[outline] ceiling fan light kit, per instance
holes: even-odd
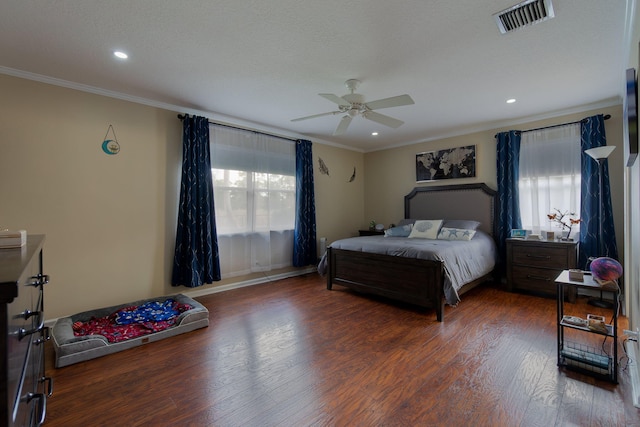
[[[359,115],[364,118],[389,127],[396,128],[402,125],[404,122],[389,116],[378,113],[372,110],[415,104],[414,100],[407,94],[377,100],[370,102],[365,102],[364,96],[355,92],[361,82],[356,79],[349,79],[344,83],[350,93],[341,97],[334,94],[323,93],[318,95],[338,105],[338,110],[294,119],[292,121],[299,121],[321,117],[329,115],[344,114],[333,134],[334,135],[341,135],[345,133],[353,118]]]

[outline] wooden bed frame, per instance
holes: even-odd
[[[437,320],[442,323],[445,303],[444,294],[444,274],[442,262],[336,249],[329,247],[327,251],[327,289],[331,290],[334,284],[341,285],[359,292],[377,295],[431,309],[435,309]],[[406,219],[448,219],[475,220],[481,223],[479,229],[495,237],[495,228],[496,192],[482,183],[475,184],[428,187],[416,187],[404,198]],[[466,284],[458,292],[459,296],[493,277],[492,273]]]

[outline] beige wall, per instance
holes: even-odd
[[[170,279],[173,256],[181,161],[181,124],[174,112],[0,74],[0,228],[25,229],[30,233],[46,234],[44,266],[51,279],[46,292],[47,320],[91,309],[155,296],[192,291],[187,288],[170,286]],[[362,153],[313,144],[317,208],[318,237],[325,236],[329,241],[348,236],[358,228],[364,205],[364,173]],[[118,155],[107,155],[100,148],[110,123],[122,148]],[[207,292],[209,288],[265,276],[261,273],[207,285],[197,289]],[[330,177],[317,174],[319,155],[330,168]],[[354,167],[358,170],[356,180],[348,182]],[[291,268],[270,273],[270,275],[295,270]]]
[[[495,136],[497,132],[513,129],[526,130],[551,125],[576,121],[595,114],[610,114],[611,118],[605,122],[607,144],[618,146],[608,160],[612,190],[612,198],[617,239],[621,260],[624,248],[624,175],[622,127],[623,115],[621,105],[574,114],[561,116],[550,119],[531,122],[505,128],[501,128],[392,149],[365,154],[366,179],[365,184],[365,204],[364,215],[361,219],[361,226],[366,226],[371,219],[383,224],[396,223],[404,217],[404,196],[417,186],[431,186],[483,182],[493,189],[497,189],[496,166],[496,147]],[[425,183],[416,183],[415,170],[415,154],[422,152],[458,147],[476,144],[476,164],[477,174],[476,178],[455,179]]]
[[[7,76],[0,75],[0,183],[0,228],[25,229],[32,234],[46,234],[44,266],[51,279],[47,289],[47,318],[56,317],[94,308],[167,293],[172,255],[177,199],[177,182],[180,160],[180,124],[174,113],[127,102]],[[100,148],[110,123],[122,149],[118,155],[107,155]]]
[[[314,144],[313,148],[317,227],[317,238],[327,237],[327,244],[338,239],[358,235],[357,230],[362,227],[361,220],[364,211],[365,191],[365,176],[364,159],[362,153],[320,144]],[[318,165],[320,157],[329,170],[329,175],[320,173]],[[356,175],[354,180],[350,182],[355,167]]]

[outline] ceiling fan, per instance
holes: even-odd
[[[380,109],[414,104],[413,98],[406,94],[377,100],[365,103],[363,95],[355,93],[355,91],[361,82],[356,79],[350,79],[344,82],[350,93],[340,97],[334,94],[327,94],[321,93],[320,96],[338,105],[338,110],[294,119],[290,120],[294,122],[331,115],[344,114],[333,134],[334,135],[341,135],[345,133],[352,120],[355,116],[359,115],[369,120],[394,128],[401,126],[404,122],[389,116],[373,111]]]

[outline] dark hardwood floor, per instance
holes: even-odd
[[[210,327],[104,357],[55,370],[52,345],[47,344],[46,358],[47,374],[54,378],[54,393],[47,403],[46,426],[314,426],[635,426],[640,425],[640,414],[631,402],[631,386],[625,355],[620,344],[619,385],[556,367],[556,305],[553,299],[509,293],[488,285],[466,293],[458,307],[446,307],[444,323],[435,322],[435,313],[356,294],[338,286],[328,292],[323,278],[313,274],[304,276],[197,298],[210,310]],[[597,314],[599,309],[587,305],[582,297],[570,309]]]

